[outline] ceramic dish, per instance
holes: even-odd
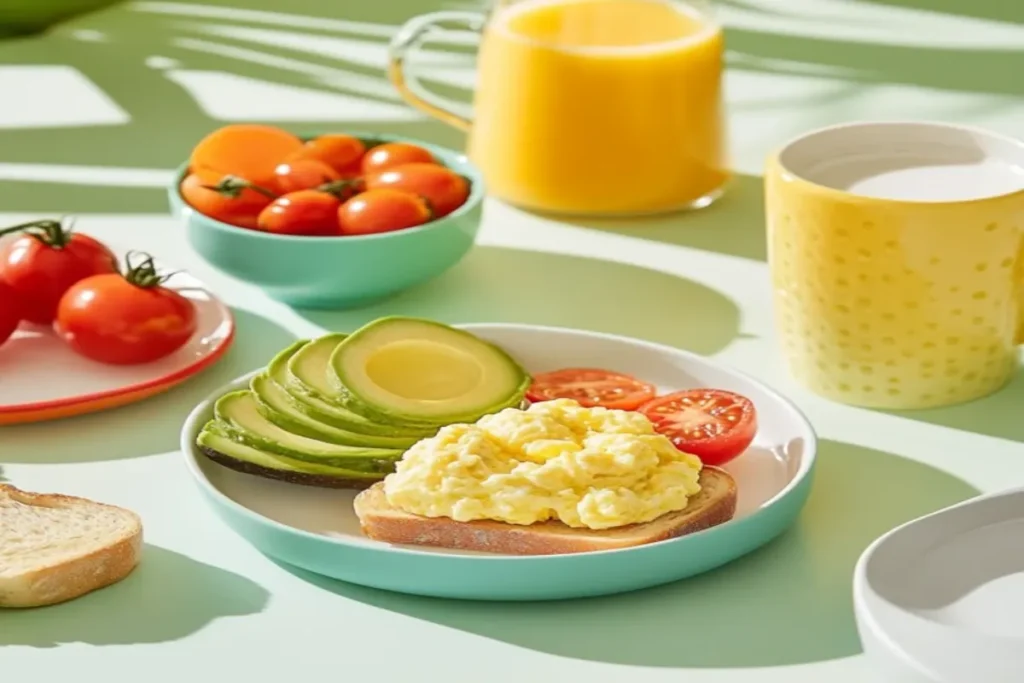
[[[458,263],[472,247],[480,226],[485,190],[483,177],[463,153],[406,137],[353,133],[365,141],[405,141],[426,148],[447,167],[470,180],[470,194],[465,203],[450,214],[420,226],[381,234],[337,237],[286,236],[236,227],[201,214],[186,203],[181,196],[179,186],[187,171],[187,164],[180,165],[167,192],[172,212],[184,222],[188,241],[203,259],[228,275],[261,288],[268,296],[293,306],[309,308],[347,309],[388,297],[440,275]]]
[[[186,273],[178,273],[168,284],[193,301],[197,309],[197,331],[186,345],[172,354],[155,362],[136,366],[111,366],[92,361],[76,354],[47,328],[23,325],[0,350],[0,425],[33,422],[73,416],[116,407],[141,400],[170,389],[209,367],[224,355],[233,341],[235,326],[232,312],[198,280]],[[156,263],[159,271],[170,272],[175,269]]]
[[[734,521],[692,535],[630,549],[577,554],[522,557],[396,546],[370,540],[363,535],[351,504],[356,492],[301,487],[242,474],[210,462],[194,445],[199,430],[212,415],[212,402],[225,392],[246,387],[249,377],[244,377],[221,389],[193,411],[183,428],[181,446],[190,471],[204,497],[226,523],[264,553],[280,561],[336,579],[399,592],[453,598],[499,600],[561,599],[621,592],[670,582],[706,571],[737,558],[772,540],[794,522],[809,493],[816,452],[816,436],[804,416],[786,399],[752,379],[688,352],[626,338],[574,330],[518,325],[484,324],[460,326],[504,348],[532,373],[570,366],[611,367],[657,384],[661,390],[707,386],[737,391],[752,400],[759,413],[759,434],[749,450],[726,467],[737,481],[740,496]]]
[[[876,540],[864,553],[855,568],[854,593],[856,617],[865,652],[885,681],[916,683],[1018,683],[1024,669],[1024,575],[1024,489],[978,497],[905,524]]]

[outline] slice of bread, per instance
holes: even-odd
[[[526,526],[493,521],[458,522],[446,517],[430,518],[409,514],[391,506],[386,499],[381,482],[357,495],[353,504],[365,535],[373,539],[389,543],[433,546],[454,549],[516,555],[542,555],[575,553],[617,549],[647,544],[700,531],[729,521],[735,513],[738,489],[733,478],[723,470],[705,466],[700,477],[701,490],[683,510],[666,514],[650,522],[602,530],[573,528],[555,520]]]
[[[134,512],[81,498],[52,494],[27,493],[10,485],[0,484],[0,607],[36,607],[63,602],[117,582],[126,577],[138,564],[142,548],[142,527],[140,519]]]

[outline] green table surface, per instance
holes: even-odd
[[[737,182],[725,200],[701,213],[640,221],[552,221],[490,201],[479,248],[441,279],[373,308],[339,314],[291,310],[213,271],[191,253],[166,209],[163,185],[199,136],[231,120],[260,120],[308,131],[351,128],[380,130],[460,146],[461,135],[410,110],[398,100],[383,76],[387,40],[405,18],[433,9],[478,9],[482,1],[210,0],[206,2],[132,2],[78,18],[39,37],[0,41],[0,225],[39,215],[78,214],[80,228],[114,243],[148,250],[204,279],[235,309],[240,331],[234,348],[219,365],[167,395],[115,411],[52,423],[0,428],[1,476],[28,490],[58,490],[130,507],[142,514],[148,535],[143,566],[124,583],[63,606],[0,614],[0,667],[10,680],[207,681],[217,676],[258,683],[309,676],[387,681],[626,681],[633,683],[859,682],[870,680],[855,631],[851,605],[851,570],[869,541],[901,522],[982,492],[1024,484],[1024,376],[999,394],[971,405],[918,413],[891,414],[830,404],[794,386],[779,361],[770,314],[760,172],[766,153],[803,130],[853,119],[930,119],[973,124],[1024,137],[1024,6],[1004,0],[727,0],[718,5],[728,29],[728,100]],[[235,536],[202,504],[176,452],[178,429],[189,408],[218,385],[261,364],[292,339],[326,329],[343,330],[385,313],[417,314],[452,322],[499,321],[557,324],[624,334],[698,351],[743,369],[794,398],[821,433],[820,468],[811,499],[795,528],[772,545],[730,566],[690,581],[618,597],[549,604],[471,604],[394,595],[301,574],[274,563]],[[468,101],[473,83],[472,51],[450,47],[430,56],[428,85]]]

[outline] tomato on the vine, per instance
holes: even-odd
[[[450,169],[437,164],[418,162],[405,164],[376,173],[366,178],[366,187],[370,189],[391,188],[405,191],[421,196],[429,202],[436,218],[446,216],[465,203],[469,195],[469,185],[467,180]]]
[[[750,446],[757,432],[756,411],[751,401],[745,397],[728,391],[712,389],[694,389],[680,391],[653,399],[639,408],[640,412],[650,419],[658,432],[668,437],[679,450],[698,456],[705,465],[719,465],[727,463],[740,455]]]
[[[133,264],[129,253],[124,276],[118,273],[98,275],[84,279],[69,289],[60,302],[54,327],[55,331],[75,352],[98,362],[116,365],[133,365],[151,362],[167,356],[186,344],[198,328],[195,304],[181,294],[164,286],[167,278],[157,273],[153,260],[148,256],[138,265]]]
[[[389,188],[369,190],[356,195],[344,203],[337,212],[337,218],[342,235],[364,235],[388,232],[418,226],[430,220],[432,216],[430,208],[426,201],[414,194]]]
[[[362,159],[362,172],[367,175],[411,163],[436,163],[434,156],[425,148],[409,143],[399,142],[383,143],[371,148]]]
[[[18,296],[10,286],[0,281],[0,345],[4,344],[13,334],[18,327],[21,321],[21,311]]]
[[[192,208],[206,216],[237,227],[256,228],[258,215],[277,195],[271,191],[254,185],[243,179],[233,176],[222,176],[217,172],[206,170],[198,170],[189,174],[182,182],[179,189],[182,197]]]
[[[43,325],[52,324],[61,297],[76,282],[93,275],[118,272],[116,258],[110,249],[97,240],[84,234],[72,232],[70,228],[54,220],[39,220],[2,230],[0,234],[23,233],[16,238],[5,240],[0,245],[0,280],[7,284],[18,299],[24,320]]]
[[[593,368],[568,368],[535,375],[526,395],[530,401],[535,402],[564,398],[574,400],[584,407],[600,407],[623,410],[632,410],[654,397],[656,390],[654,386],[629,375]]]
[[[339,234],[338,211],[342,201],[331,193],[314,190],[302,190],[284,195],[275,200],[260,213],[258,220],[258,228],[263,231],[282,235],[303,236],[331,236]]]

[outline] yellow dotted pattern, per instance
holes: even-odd
[[[964,402],[992,393],[1013,377],[1018,360],[1018,332],[1024,325],[1024,207],[1013,207],[1000,200],[971,203],[977,206],[934,207],[841,197],[835,193],[805,192],[806,184],[768,177],[768,236],[776,317],[785,356],[796,379],[817,393],[840,402],[869,407],[899,409],[925,408]]]

